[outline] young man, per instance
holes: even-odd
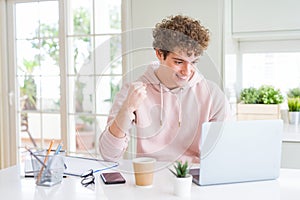
[[[220,121],[224,120],[230,116],[229,104],[221,90],[213,83],[205,79],[196,69],[196,64],[199,58],[208,45],[209,41],[209,30],[202,26],[199,21],[193,19],[185,16],[177,15],[179,16],[170,17],[157,24],[153,32],[153,47],[159,62],[151,64],[143,75],[135,82],[129,84],[125,84],[115,98],[113,106],[108,119],[107,127],[100,137],[99,149],[104,159],[111,160],[117,160],[121,158],[127,147],[130,136],[129,132],[133,125],[136,125],[137,156],[147,156],[156,158],[159,160],[174,161],[180,159],[192,162],[199,162],[200,148],[199,149],[202,123],[209,121]]]

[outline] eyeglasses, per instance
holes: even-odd
[[[81,184],[86,187],[91,184],[92,184],[96,183],[94,182],[95,178],[93,174],[93,170],[91,169],[81,175],[81,178],[84,178],[81,180]]]

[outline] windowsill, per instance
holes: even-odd
[[[300,142],[300,125],[296,126],[298,125],[284,124],[284,128],[283,137],[282,141],[285,142]]]

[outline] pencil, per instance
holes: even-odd
[[[62,146],[62,142],[60,142],[56,149],[54,154],[57,155],[58,155],[61,150]]]
[[[57,149],[55,151],[54,155],[58,155],[60,153],[63,146],[63,142],[61,141],[57,147]],[[65,169],[67,169],[67,167],[65,163],[64,164]]]
[[[41,161],[42,160],[38,158],[26,145],[25,148],[25,149],[30,152],[31,155],[35,157],[33,158],[36,158],[38,162],[39,162],[45,167],[47,166]]]
[[[51,151],[54,141],[55,140],[51,140],[47,153],[45,157],[44,162],[44,163],[46,167],[46,164],[48,160],[49,155]],[[36,182],[39,183],[41,178],[42,173],[45,167],[44,167],[44,164],[41,168],[41,169],[38,175],[37,180]]]

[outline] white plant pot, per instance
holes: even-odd
[[[188,174],[187,177],[183,178],[179,178],[175,177],[174,180],[174,194],[177,196],[182,197],[186,197],[190,196],[191,192],[192,179],[192,175]]]
[[[295,125],[296,125],[300,124],[300,112],[289,112],[289,123]]]

